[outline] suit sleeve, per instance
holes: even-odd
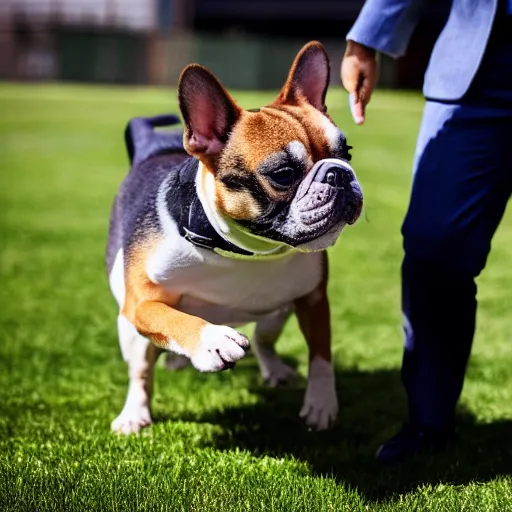
[[[395,58],[399,57],[405,54],[411,36],[418,22],[423,4],[423,0],[366,0],[356,21],[346,36],[346,40],[352,40]]]

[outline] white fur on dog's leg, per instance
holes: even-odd
[[[117,433],[126,435],[138,433],[142,428],[147,426],[152,423],[151,415],[147,401],[148,397],[140,382],[131,382],[125,404],[122,411],[116,419],[111,423],[111,430]]]
[[[245,349],[249,347],[249,342],[247,338],[230,327],[219,325],[208,324],[202,330],[199,346],[190,359],[194,367],[202,372],[211,372],[220,371],[233,366],[235,362],[245,356]]]
[[[164,365],[167,370],[172,371],[178,371],[185,368],[190,362],[189,358],[183,355],[168,352],[165,356],[165,360]]]
[[[284,363],[275,351],[274,346],[292,310],[290,306],[260,319],[257,323],[254,335],[253,349],[257,358],[263,380],[271,387],[276,387],[282,384],[285,384],[297,378],[298,374],[293,368]]]
[[[320,357],[316,356],[311,360],[309,370],[308,383],[303,406],[300,412],[300,417],[303,418],[307,426],[315,430],[326,430],[333,424],[338,414],[338,403],[335,385],[335,377],[332,363]]]
[[[118,320],[118,331],[121,350],[124,358],[128,365],[129,381],[128,391],[123,409],[119,415],[111,424],[111,430],[118,433],[127,435],[137,433],[144,427],[151,424],[150,404],[153,378],[153,368],[161,350],[150,344],[149,340],[139,334],[132,323],[120,314]]]
[[[285,384],[299,377],[297,372],[291,367],[284,363],[281,359],[275,352],[274,348],[271,346],[258,345],[254,342],[255,349],[260,367],[261,374],[264,381],[271,387],[276,387],[280,385]]]

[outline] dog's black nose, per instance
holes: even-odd
[[[341,165],[333,164],[323,165],[319,168],[314,181],[321,183],[327,184],[333,187],[342,188],[347,187],[356,178],[352,170]]]

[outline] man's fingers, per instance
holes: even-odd
[[[353,58],[348,58],[344,60],[341,71],[341,77],[343,85],[349,93],[349,103],[351,114],[355,123],[359,125],[364,122],[364,104],[361,100],[360,89],[364,77],[361,73],[360,63]]]
[[[359,125],[364,123],[365,119],[365,109],[370,100],[376,81],[376,68],[375,51],[365,46],[350,40],[349,39],[344,56],[342,60],[340,72],[342,84],[349,94],[349,102],[351,113],[355,123]]]
[[[364,70],[363,78],[360,82],[358,87],[357,94],[359,101],[365,106],[369,103],[375,86],[375,69],[371,66],[367,66]]]
[[[356,125],[360,125],[364,123],[364,107],[361,101],[358,101],[354,93],[349,93],[349,103],[351,114]]]
[[[360,72],[361,68],[360,64],[356,58],[352,56],[350,56],[343,59],[340,71],[340,75],[342,83],[345,89],[350,93],[357,91],[360,77]]]

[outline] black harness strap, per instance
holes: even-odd
[[[237,254],[250,256],[254,254],[241,248],[222,238],[212,226],[209,221],[196,191],[195,182],[198,166],[198,161],[191,157],[173,172],[170,179],[166,200],[168,210],[177,224],[180,234],[187,240],[199,247],[212,250],[218,249]]]

